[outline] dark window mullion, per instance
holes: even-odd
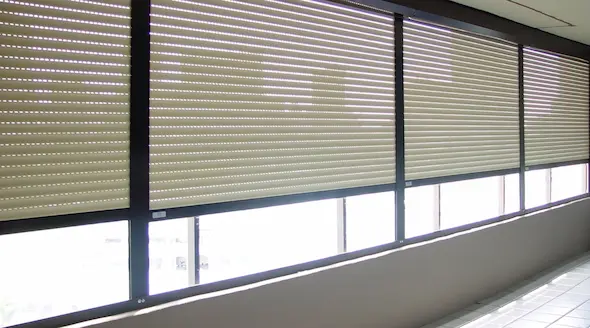
[[[396,241],[403,241],[405,238],[405,153],[404,120],[404,76],[403,47],[403,24],[404,20],[403,15],[395,14],[394,25],[395,59],[395,123],[396,167],[396,191],[395,195],[396,199],[396,208],[395,227]]]
[[[520,210],[522,213],[525,209],[525,175],[526,171],[525,156],[525,115],[524,92],[524,60],[523,45],[518,45],[518,67],[519,71],[518,75],[519,93],[519,138],[520,148],[519,159],[520,163],[519,178]]]
[[[149,219],[150,214],[149,205],[149,101],[150,35],[150,10],[151,0],[131,0],[131,44],[130,115],[130,162],[129,176],[130,182],[129,191],[130,195],[129,228],[129,255],[130,295],[131,299],[143,303],[143,298],[149,295]]]

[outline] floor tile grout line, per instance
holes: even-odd
[[[503,326],[503,328],[507,328],[507,326],[511,324],[529,314],[537,310],[541,307],[563,295],[574,288],[578,286],[584,282],[590,279],[590,277],[587,277],[587,278],[573,286],[572,286],[567,290],[554,297],[549,301],[546,302],[532,310],[526,314],[512,321],[506,325]],[[577,307],[560,316],[559,318],[552,322],[545,327],[549,327],[564,317],[569,313],[576,309]],[[574,270],[582,266],[582,265],[589,264],[590,262],[590,261],[588,261],[573,267],[570,271],[566,272],[565,274],[569,273]],[[558,269],[554,270],[558,272]],[[551,283],[550,281],[547,285]],[[590,295],[589,298],[590,300]],[[533,321],[535,320],[530,320]]]
[[[525,316],[537,310],[541,307],[548,304],[548,303],[565,294],[569,291],[581,284],[589,279],[590,279],[590,276],[582,281],[556,296],[551,300],[544,303],[538,307],[537,307],[526,314],[517,319],[512,321],[508,325]],[[562,315],[557,319],[549,323],[546,327],[548,327],[566,316],[578,307],[580,306],[578,305],[577,307],[569,311]],[[507,325],[503,327],[504,328],[508,327],[507,326]],[[585,264],[589,263],[588,261],[587,263],[583,263]],[[580,266],[583,265],[582,263]],[[533,321],[535,320],[530,320]]]
[[[551,269],[543,270],[529,278],[525,279],[521,282],[500,292],[495,294],[500,297],[495,298],[492,296],[485,300],[493,299],[485,302],[479,301],[472,305],[482,305],[473,310],[465,311],[468,307],[458,313],[464,313],[456,318],[453,314],[436,321],[442,321],[441,323],[437,323],[436,328],[446,327],[450,323],[463,318],[478,311],[478,310],[506,297],[506,294],[510,294],[533,285],[542,279],[549,282],[540,285],[529,292],[533,292],[537,289],[551,284],[553,280],[577,270],[581,270],[580,275],[587,276],[583,280],[571,286],[561,286],[568,288],[563,291],[554,291],[559,293],[554,296],[550,296],[552,299],[542,303],[531,309],[519,309],[526,312],[505,325],[501,324],[497,326],[503,328],[528,315],[558,298],[570,292],[584,282],[590,280],[590,266],[587,268],[583,268],[584,265],[590,265],[590,251],[569,261]],[[496,309],[486,312],[478,313],[480,317],[474,318],[455,327],[464,327],[489,314],[493,314],[502,307],[520,300],[528,294],[521,294],[518,298],[507,301],[498,306],[494,306]],[[547,324],[551,325],[573,311],[577,309],[583,304],[590,301],[590,294],[577,294],[580,295],[588,295],[589,299],[566,313],[560,316],[557,320]],[[546,277],[551,275],[554,275],[550,280]],[[544,322],[529,320],[540,323],[546,323]],[[587,271],[587,275],[582,272]],[[562,306],[553,306],[557,308]],[[428,325],[424,327],[429,327],[432,325]]]
[[[555,296],[549,301],[545,302],[529,311],[506,324],[501,327],[506,328],[511,324],[529,314],[537,310],[541,307],[561,296],[586,281],[590,279],[588,276],[587,278],[566,290]],[[505,306],[513,302],[516,302],[524,296],[520,296],[520,297],[507,302],[495,310],[484,314],[478,318],[476,318],[465,323],[458,327],[464,327],[472,323],[488,314],[491,314],[496,311],[503,306]],[[575,270],[586,264],[590,264],[590,260],[586,260],[588,261],[575,265],[570,268],[564,274],[570,273],[570,272]],[[562,318],[566,316],[566,313],[554,321],[549,323],[547,327],[555,323]],[[563,267],[556,268],[553,272],[556,272],[568,266],[566,263]],[[539,280],[535,280],[530,283],[519,288],[525,288],[525,287],[538,281]],[[551,280],[544,285],[547,285],[551,284]],[[575,309],[566,312],[569,313]],[[577,262],[574,259],[573,263]],[[543,285],[542,285],[537,288],[541,288]],[[548,274],[552,273],[550,272]]]

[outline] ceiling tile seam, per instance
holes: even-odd
[[[542,11],[518,2],[515,0],[505,0],[511,3],[522,7],[551,18],[558,21],[563,23],[567,25],[565,26],[555,26],[558,27],[574,27],[575,25],[571,23],[546,13]],[[551,27],[536,27],[539,28],[553,28]]]
[[[541,29],[558,28],[563,28],[578,27],[575,25],[558,25],[556,26],[544,26],[536,27],[534,28]]]

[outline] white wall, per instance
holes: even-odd
[[[418,327],[471,304],[551,266],[588,250],[590,245],[590,200],[582,200],[565,206],[418,246],[389,252],[378,257],[229,294],[199,300],[96,325],[95,328],[121,328],[125,327],[150,328],[212,327],[227,328],[291,328],[298,327],[313,328],[320,327],[349,328],[368,327],[409,328]]]

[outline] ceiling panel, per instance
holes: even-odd
[[[590,0],[514,0],[510,1],[506,0],[452,0],[455,2],[500,16],[547,32],[590,45],[590,20],[586,18],[590,12]],[[568,26],[567,22],[574,25],[575,26]]]
[[[568,27],[542,28],[544,31],[567,38],[573,40],[578,41],[590,45],[590,24],[585,24],[584,26]]]
[[[590,0],[512,0],[514,1],[527,6],[543,12],[576,25],[579,25],[585,22],[590,10]],[[502,0],[497,2],[503,2]]]
[[[495,14],[496,15],[536,28],[562,25],[564,24],[550,17],[543,15],[519,5],[505,0],[452,0],[455,2],[474,8]]]

